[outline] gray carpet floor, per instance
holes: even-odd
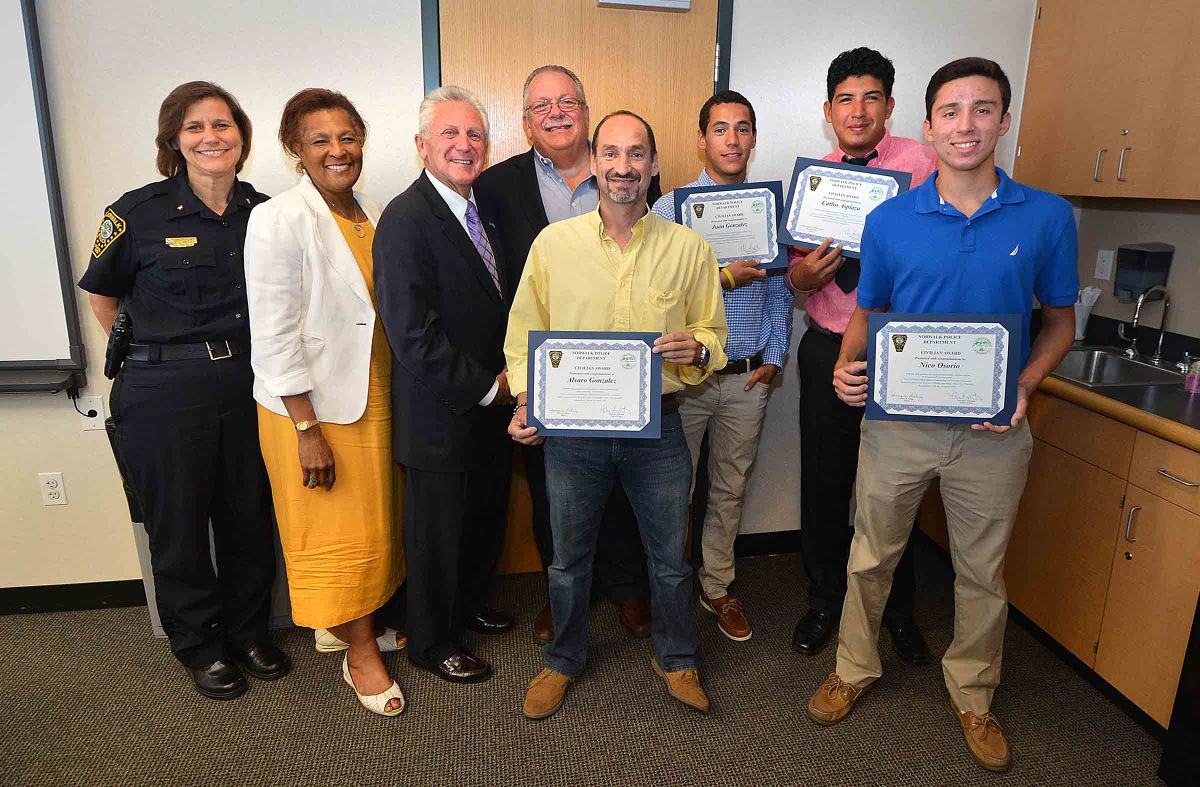
[[[540,668],[540,651],[530,636],[531,619],[545,599],[539,576],[506,577],[499,584],[497,604],[518,614],[521,625],[508,636],[475,639],[474,648],[496,666],[496,677],[479,686],[452,686],[411,667],[401,653],[387,658],[410,703],[407,711],[395,720],[376,717],[361,709],[340,676],[340,656],[316,654],[308,630],[278,631],[277,640],[296,662],[290,676],[272,684],[255,683],[242,699],[220,703],[199,697],[163,642],[150,638],[145,608],[0,617],[0,785],[755,785],[1154,785],[1161,745],[1014,622],[1008,626],[1003,683],[993,706],[1012,742],[1016,763],[1007,775],[986,773],[971,762],[951,713],[938,664],[917,668],[900,662],[883,636],[884,677],[851,716],[835,728],[819,728],[803,714],[807,698],[833,667],[833,648],[807,659],[789,649],[791,629],[804,607],[798,555],[747,559],[739,562],[739,591],[755,626],[754,639],[739,644],[720,636],[709,614],[699,609],[703,678],[715,708],[705,717],[669,699],[649,667],[650,644],[625,636],[609,603],[592,607],[592,663],[556,716],[535,723],[519,716],[525,687]],[[925,545],[919,553],[919,619],[936,654],[944,651],[952,635],[952,577],[942,558]]]

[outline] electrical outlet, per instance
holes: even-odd
[[[63,477],[61,472],[38,473],[38,479],[44,506],[68,505]]]
[[[1097,280],[1110,280],[1112,277],[1112,271],[1114,259],[1114,251],[1110,249],[1100,249],[1097,253],[1094,275]]]
[[[105,411],[102,397],[98,396],[78,397],[76,404],[81,412],[80,416],[83,430],[104,430]],[[96,414],[91,417],[85,415],[92,410]]]

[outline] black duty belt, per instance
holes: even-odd
[[[715,372],[717,375],[740,374],[748,373],[761,367],[763,363],[762,353],[750,358],[728,361],[725,367]]]
[[[679,400],[675,393],[672,393],[661,396],[661,406],[660,415],[665,416],[678,411],[679,407]]]
[[[840,340],[843,338],[843,334],[832,331],[809,318],[808,323],[809,328],[814,329],[817,333]]]
[[[205,342],[173,344],[131,344],[126,359],[136,361],[160,362],[186,360],[202,360],[219,361],[249,352],[249,344],[245,342],[224,340]]]

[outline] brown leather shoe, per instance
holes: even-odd
[[[620,621],[624,628],[631,636],[642,639],[650,637],[652,628],[651,606],[646,599],[634,599],[618,602],[618,612]]]
[[[687,668],[665,673],[653,657],[651,662],[654,672],[663,679],[666,684],[669,694],[690,707],[703,713],[707,713],[710,708],[710,702],[700,683],[698,672],[695,668]]]
[[[719,629],[728,638],[735,641],[746,641],[752,637],[752,630],[742,608],[740,601],[728,594],[717,598],[710,598],[701,590],[699,596],[701,606],[715,615],[717,619]]]
[[[808,715],[814,722],[826,726],[835,724],[849,714],[858,698],[869,689],[870,685],[859,688],[845,682],[835,673],[831,673],[810,699],[807,708]]]
[[[548,717],[557,711],[563,703],[566,691],[575,678],[554,671],[547,668],[542,670],[531,682],[523,706],[523,715],[530,719],[540,719]]]
[[[970,753],[977,763],[987,770],[1001,772],[1008,770],[1012,763],[1011,751],[998,719],[990,712],[979,715],[969,711],[960,711],[951,699],[951,705],[962,727],[962,731]]]
[[[555,632],[551,608],[548,603],[541,611],[535,619],[533,627],[533,636],[538,643],[545,645],[553,641]]]

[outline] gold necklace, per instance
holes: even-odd
[[[353,212],[352,216],[347,217],[337,211],[330,200],[322,194],[323,198],[332,212],[352,222],[352,226],[356,236],[364,240],[367,236],[366,230],[362,225],[368,221],[368,218],[358,205],[356,201],[352,199]],[[362,212],[363,218],[360,220],[356,217]]]

